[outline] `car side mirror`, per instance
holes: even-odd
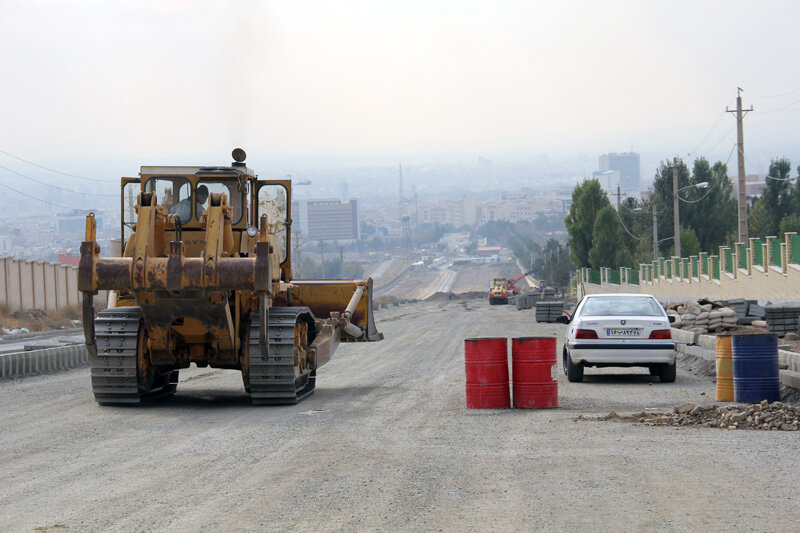
[[[674,323],[676,318],[674,315],[668,315],[668,319],[669,323]]]
[[[555,318],[557,323],[565,324],[569,324],[570,322],[570,317],[564,316],[566,315],[562,315]]]

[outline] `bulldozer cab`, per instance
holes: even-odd
[[[201,257],[205,241],[202,234],[207,228],[207,222],[204,218],[212,202],[219,203],[224,198],[228,209],[232,243],[230,254],[252,252],[248,247],[254,243],[262,215],[267,215],[268,230],[283,279],[290,275],[290,256],[291,180],[260,180],[250,168],[242,166],[222,167],[155,167],[143,166],[139,178],[122,178],[121,235],[122,246],[127,255],[130,237],[137,227],[139,198],[141,193],[149,194],[165,212],[169,222],[165,234],[166,243],[178,237],[184,242],[186,256]]]

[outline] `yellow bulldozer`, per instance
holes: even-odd
[[[175,394],[180,369],[195,365],[241,370],[245,387],[254,404],[295,404],[313,393],[317,369],[330,360],[340,341],[376,341],[384,339],[374,324],[372,301],[372,280],[302,280],[293,278],[291,255],[292,190],[290,180],[263,180],[246,166],[244,150],[235,149],[231,166],[142,166],[138,178],[121,178],[121,256],[101,258],[94,214],[86,216],[86,239],[81,246],[78,289],[83,292],[83,326],[91,363],[91,381],[96,401],[102,404],[138,404],[147,399]],[[94,297],[100,291],[109,291],[108,308],[95,314]]]

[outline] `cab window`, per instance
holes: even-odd
[[[166,208],[172,214],[177,214],[183,224],[190,221],[192,216],[191,195],[191,185],[187,179],[183,177],[151,177],[145,184],[144,192],[155,192],[158,204]]]
[[[288,208],[287,201],[288,195],[285,187],[277,184],[267,184],[260,187],[258,191],[258,215],[266,214],[269,226],[269,233],[275,237],[276,243],[276,247],[280,262],[283,263],[287,257],[287,242]]]
[[[210,179],[206,178],[198,181],[197,186],[198,191],[202,186],[207,189],[208,195],[203,202],[198,204],[202,209],[198,211],[195,215],[197,219],[208,210],[210,194],[217,193],[226,193],[228,200],[228,204],[233,208],[232,219],[232,223],[235,224],[241,220],[246,210],[246,204],[245,200],[246,192],[246,184],[235,178],[227,179]]]

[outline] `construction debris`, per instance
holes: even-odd
[[[769,403],[765,400],[757,404],[731,405],[722,406],[716,405],[695,405],[691,403],[676,405],[673,413],[657,412],[641,412],[626,416],[619,415],[614,412],[598,418],[582,416],[577,418],[582,420],[627,421],[652,426],[697,426],[713,428],[763,430],[796,431],[800,429],[800,409],[781,402]]]

